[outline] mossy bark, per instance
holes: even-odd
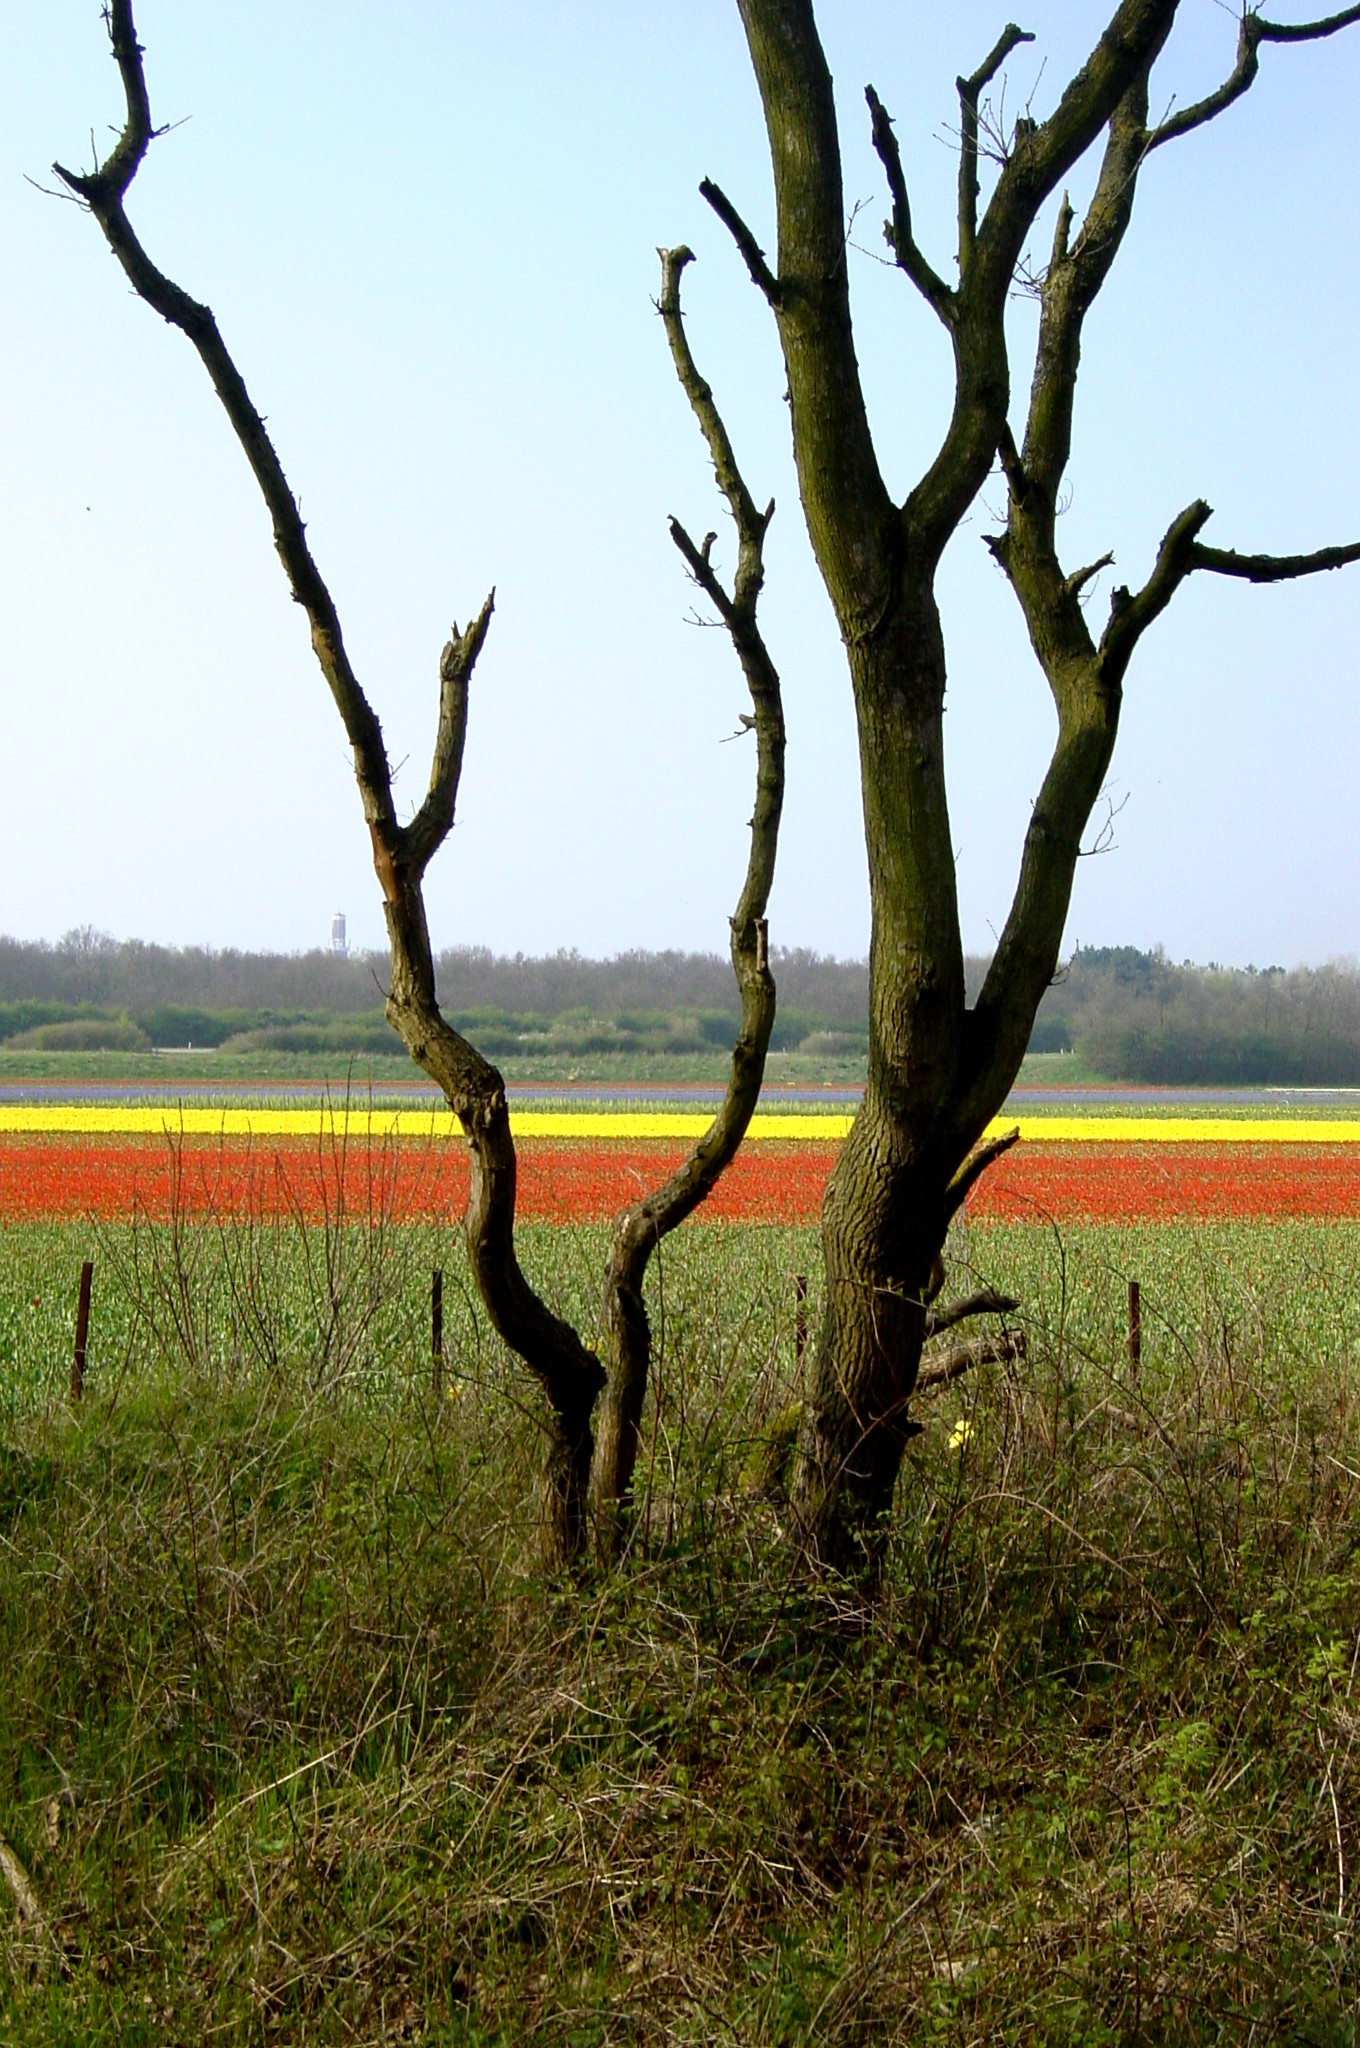
[[[894,504],[879,470],[861,387],[851,321],[843,193],[833,89],[809,0],[738,0],[767,122],[778,220],[778,263],[771,271],[728,199],[708,188],[777,319],[787,375],[795,460],[809,535],[845,644],[855,703],[871,903],[869,1074],[864,1101],[827,1189],[822,1225],[828,1289],[791,1486],[798,1542],[837,1566],[876,1556],[906,1442],[933,1277],[970,1156],[1018,1070],[1038,1003],[1056,966],[1081,836],[1110,760],[1128,651],[1092,643],[1074,584],[1058,566],[1052,528],[1082,321],[1127,222],[1146,107],[1147,72],[1175,17],[1175,0],[1125,0],[1048,122],[1019,121],[984,215],[978,219],[977,98],[1021,34],[1008,29],[980,70],[960,83],[964,159],[959,188],[959,283],[949,287],[915,247],[903,171],[889,116],[871,88],[872,137],[887,173],[894,211],[885,233],[898,263],[948,330],[955,359],[955,402],[936,456],[904,503]],[[1011,485],[1010,523],[996,550],[1018,593],[1059,714],[1059,740],[1031,821],[1015,899],[979,1004],[967,1009],[943,752],[945,648],[933,590],[940,557],[1000,455]],[[1023,247],[1042,202],[1107,124],[1111,135],[1088,248],[1060,252],[1036,377],[1033,445],[1023,461],[1010,439],[1006,307]],[[1159,606],[1144,593],[1130,603],[1138,632]]]

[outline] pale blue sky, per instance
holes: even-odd
[[[435,943],[602,953],[633,946],[722,949],[742,866],[752,767],[749,743],[722,745],[745,701],[726,638],[685,623],[693,600],[665,520],[730,532],[653,310],[657,243],[689,241],[700,259],[685,281],[693,349],[716,390],[753,493],[777,498],[762,621],[787,691],[790,782],[771,937],[854,956],[868,941],[850,697],[834,629],[800,524],[773,326],[696,185],[712,175],[773,243],[765,141],[733,0],[501,0],[501,5],[142,0],[138,15],[157,121],[185,123],[155,146],[129,206],[151,255],[215,310],[299,496],[409,803],[424,785],[441,640],[496,584],[498,611],[477,675],[458,826],[427,884]],[[337,907],[359,945],[381,942],[380,907],[344,746],[242,459],[189,345],[130,296],[92,221],[28,186],[122,118],[96,0],[0,0],[7,60],[0,90],[5,605],[0,617],[7,760],[0,931],[37,938],[89,921],[119,936],[293,949],[324,942]],[[1119,579],[1140,582],[1169,518],[1198,494],[1217,508],[1206,539],[1249,550],[1297,551],[1360,535],[1356,220],[1360,31],[1312,47],[1270,48],[1246,100],[1148,164],[1121,264],[1089,324],[1064,548],[1071,566],[1114,548]],[[1118,848],[1081,865],[1068,940],[1165,944],[1174,957],[1291,963],[1360,952],[1360,707],[1356,685],[1360,568],[1273,591],[1195,578],[1135,658],[1114,771]],[[841,101],[855,296],[861,356],[886,473],[904,493],[943,432],[949,372],[944,334],[904,280],[876,260],[885,201],[861,100],[871,79],[897,121],[921,242],[943,271],[952,246],[954,75],[977,64],[1008,17],[1000,5],[840,0],[820,12]],[[951,664],[947,743],[966,943],[984,951],[1003,919],[1053,719],[1012,598],[982,546],[983,504],[947,557],[941,586]],[[1010,63],[1006,107],[1045,111],[1104,23],[1097,0],[1046,0],[1018,16],[1039,38]],[[1217,0],[1191,0],[1155,83],[1157,105],[1197,96],[1231,68],[1236,23]],[[1015,418],[1021,420],[1034,309],[1015,304]]]

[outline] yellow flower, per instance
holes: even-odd
[[[964,1417],[955,1422],[948,1441],[950,1450],[963,1450],[971,1440],[974,1433],[973,1425],[970,1419]]]

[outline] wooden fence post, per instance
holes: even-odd
[[[87,1260],[82,1263],[79,1287],[74,1349],[70,1382],[70,1398],[73,1406],[78,1406],[82,1400],[91,1298],[93,1261]]]
[[[1130,1280],[1128,1287],[1128,1352],[1131,1379],[1137,1380],[1141,1361],[1141,1307],[1140,1286],[1138,1280]]]
[[[443,1399],[443,1364],[442,1269],[434,1269],[432,1275],[431,1306],[432,1352],[432,1388],[436,1402]]]

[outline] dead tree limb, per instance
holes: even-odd
[[[1197,542],[1190,551],[1190,569],[1208,571],[1257,583],[1271,583],[1334,570],[1360,561],[1360,542],[1320,549],[1308,554],[1291,556],[1249,555],[1216,548]]]
[[[210,311],[155,267],[129,223],[123,202],[156,132],[130,0],[111,0],[106,22],[127,99],[124,129],[104,162],[83,175],[55,166],[56,173],[93,214],[136,293],[190,340],[201,357],[260,488],[289,585],[308,620],[314,651],[346,728],[383,899],[392,964],[387,1016],[414,1059],[434,1078],[463,1127],[471,1157],[471,1191],[465,1227],[473,1273],[493,1326],[539,1382],[550,1410],[548,1467],[543,1499],[543,1551],[553,1564],[574,1558],[584,1542],[594,1403],[604,1377],[599,1361],[568,1323],[552,1313],[523,1276],[514,1247],[516,1161],[502,1077],[440,1014],[421,884],[425,870],[452,825],[462,765],[468,684],[488,628],[493,598],[462,631],[456,625],[441,657],[439,714],[427,795],[409,826],[398,823],[381,725],[350,664],[335,603],[310,551],[298,506],[264,424]]]
[[[1148,152],[1211,121],[1242,97],[1253,84],[1259,69],[1259,50],[1262,42],[1290,43],[1323,39],[1360,21],[1360,6],[1353,6],[1331,16],[1305,25],[1273,24],[1249,9],[1240,19],[1236,60],[1232,71],[1222,85],[1201,100],[1169,116],[1148,134],[1146,144]]]
[[[0,1872],[14,1900],[20,1922],[30,1934],[40,1936],[46,1932],[46,1923],[40,1904],[24,1866],[7,1840],[0,1835]]]
[[[681,279],[693,253],[684,246],[661,251],[662,289],[658,304],[679,380],[700,427],[736,527],[739,553],[731,590],[726,590],[711,561],[711,537],[698,547],[678,521],[671,520],[672,538],[727,628],[750,694],[756,743],[756,787],[746,875],[730,925],[730,954],[741,1002],[741,1019],[722,1102],[708,1130],[665,1184],[625,1210],[616,1221],[607,1272],[604,1311],[607,1382],[601,1412],[592,1491],[601,1545],[607,1555],[616,1548],[626,1524],[650,1361],[650,1330],[642,1292],[646,1270],[655,1248],[706,1199],[741,1145],[759,1098],[777,996],[769,962],[766,910],[774,876],[784,786],[785,733],[780,681],[757,624],[757,607],[763,579],[763,541],[775,506],[759,511],[740,472],[725,425],[690,349],[680,298]]]
[[[887,177],[893,213],[883,227],[884,236],[898,264],[945,323],[951,326],[956,310],[954,293],[928,262],[914,240],[908,195],[899,147],[892,121],[872,85],[864,90],[871,117],[871,138]]]
[[[727,228],[747,266],[750,276],[773,308],[779,304],[780,287],[752,231],[724,191],[713,181],[706,178],[699,185],[700,194]]]
[[[969,1371],[983,1365],[1005,1363],[1023,1358],[1026,1354],[1026,1339],[1023,1331],[1004,1331],[996,1335],[972,1338],[924,1358],[916,1382],[915,1392],[917,1396],[935,1391],[955,1381]]]
[[[948,1222],[964,1204],[973,1187],[992,1164],[1020,1140],[1020,1130],[1018,1126],[976,1147],[965,1160],[949,1184],[945,1198],[945,1217]]]
[[[976,240],[979,191],[978,157],[980,96],[1016,46],[1035,41],[1035,36],[1009,23],[982,65],[968,78],[960,76],[956,81],[960,104],[960,155],[958,201],[958,257],[960,276],[964,276],[972,259]]]
[[[927,1341],[962,1322],[984,1314],[1005,1314],[1015,1311],[1020,1305],[1018,1299],[988,1287],[952,1301],[929,1309],[926,1316],[925,1335]]]

